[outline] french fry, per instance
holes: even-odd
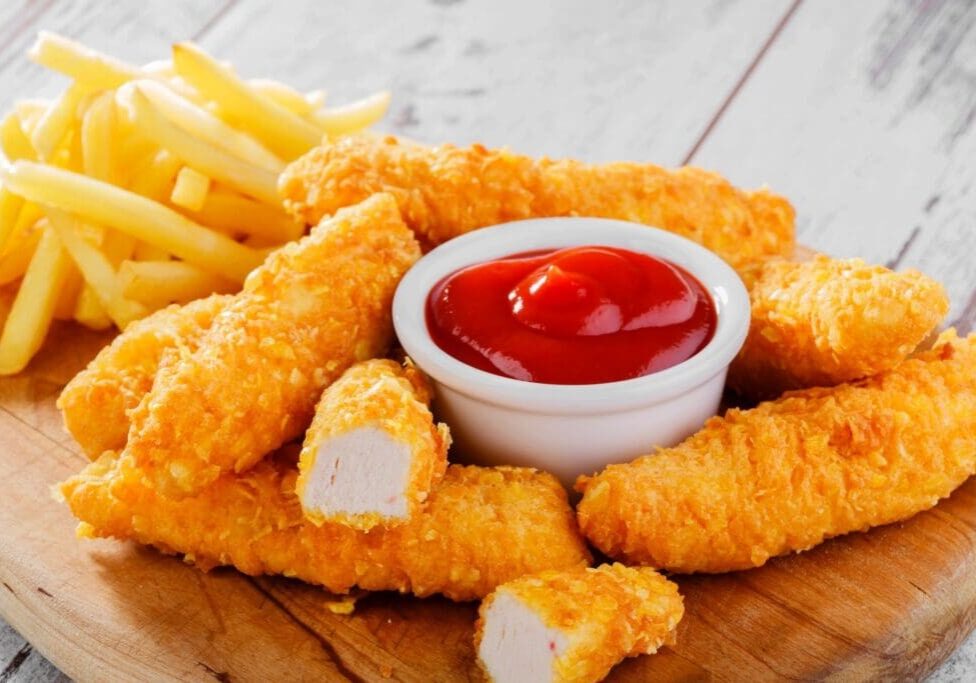
[[[39,242],[42,230],[31,230],[18,239],[13,240],[8,251],[0,260],[0,286],[5,285],[22,277],[25,273]]]
[[[9,285],[4,287],[0,288],[0,329],[1,331],[9,315],[12,305],[17,293],[17,288],[13,285]]]
[[[14,194],[6,187],[0,187],[0,254],[6,253],[8,245],[19,232],[19,220],[25,203],[22,198]]]
[[[58,296],[72,265],[57,235],[52,229],[43,230],[39,243],[24,277],[0,336],[0,375],[14,374],[22,370],[40,347],[50,326]]]
[[[304,117],[311,113],[317,107],[303,94],[281,82],[269,79],[262,79],[251,79],[247,82],[256,92],[273,102],[299,116]]]
[[[102,244],[102,250],[106,257],[113,266],[117,268],[122,261],[130,258],[134,251],[137,241],[133,236],[114,230],[106,230]]]
[[[390,92],[383,91],[346,105],[330,109],[321,109],[312,113],[310,117],[322,131],[331,136],[347,134],[369,127],[384,117],[389,107],[391,99]]]
[[[284,162],[253,138],[233,128],[214,115],[182,97],[160,83],[147,80],[139,80],[134,83],[139,90],[160,113],[168,120],[185,131],[236,157],[245,162],[274,174],[280,173],[285,166]]]
[[[135,165],[136,170],[133,175],[134,179],[131,184],[132,191],[140,195],[160,202],[169,199],[176,176],[182,166],[181,161],[166,150],[157,150],[151,154],[140,163]]]
[[[35,43],[28,52],[29,58],[40,65],[63,74],[84,85],[91,90],[100,90],[117,88],[128,81],[139,77],[140,73],[138,68],[114,58],[100,53],[61,36],[41,30]]]
[[[121,103],[130,113],[144,135],[189,165],[237,190],[274,205],[281,205],[277,191],[277,174],[244,162],[210,143],[195,137],[172,123],[157,111],[141,91],[135,88],[127,91],[123,88],[119,93]]]
[[[183,167],[177,175],[175,184],[171,193],[170,199],[173,204],[186,208],[192,211],[199,211],[205,201],[210,188],[211,182],[210,178],[189,167]]]
[[[24,132],[29,136],[33,131],[39,121],[51,106],[52,102],[44,99],[35,98],[19,100],[14,104],[14,111],[19,119]]]
[[[73,316],[76,321],[92,330],[101,331],[112,327],[113,323],[100,303],[94,289],[89,286],[84,286],[78,295]]]
[[[238,121],[267,147],[285,160],[290,161],[302,155],[321,141],[322,135],[312,124],[262,95],[230,69],[218,62],[198,47],[190,43],[180,43],[173,46],[173,62],[176,73],[203,95],[217,102],[221,110]]]
[[[137,242],[133,251],[132,259],[140,261],[166,261],[170,260],[168,252],[145,242]]]
[[[115,161],[117,154],[115,148],[115,111],[114,96],[110,91],[99,95],[91,102],[82,119],[80,139],[84,173],[94,178],[108,182],[116,182],[117,176]]]
[[[251,270],[263,261],[262,254],[238,243],[224,235],[205,228],[167,207],[134,193],[82,175],[26,161],[19,161],[0,171],[0,180],[13,192],[33,202],[57,208],[82,217],[92,222],[110,227],[161,248],[188,262],[237,282],[241,282]]]
[[[164,79],[170,79],[175,76],[172,61],[168,59],[162,59],[158,60],[154,60],[141,66],[141,73]]]
[[[93,289],[103,309],[120,329],[124,329],[129,323],[148,314],[149,310],[144,306],[125,297],[122,292],[122,288],[112,264],[103,252],[85,240],[78,231],[76,220],[62,211],[50,209],[47,214],[51,227],[57,234],[66,250],[79,269],[87,285]]]
[[[306,100],[313,111],[324,107],[326,99],[326,91],[322,89],[316,89],[306,94]]]
[[[211,226],[228,234],[243,234],[261,237],[273,243],[281,244],[301,237],[304,232],[304,225],[297,222],[281,210],[229,191],[214,188],[208,193],[203,205],[199,211],[189,212],[190,217],[205,225]]]
[[[10,161],[21,159],[36,160],[36,153],[27,134],[22,127],[20,117],[14,112],[10,112],[0,124],[0,146],[5,157]]]
[[[124,261],[119,268],[118,275],[124,296],[141,303],[152,309],[157,309],[172,303],[184,303],[215,293],[230,293],[238,290],[240,285],[181,261]]]
[[[52,158],[74,121],[79,106],[87,95],[87,91],[76,82],[70,86],[55,100],[41,117],[33,129],[30,139],[39,159],[46,161]]]
[[[55,320],[73,320],[74,314],[78,299],[82,290],[87,287],[80,273],[73,262],[64,283],[58,296],[53,315]]]

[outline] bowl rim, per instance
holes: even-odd
[[[725,371],[744,343],[749,328],[750,310],[748,291],[736,272],[717,255],[693,241],[661,229],[620,220],[582,217],[562,217],[520,220],[480,229],[443,243],[421,258],[404,276],[396,290],[393,303],[393,324],[400,343],[413,362],[436,382],[474,399],[513,409],[549,414],[602,414],[659,404],[694,388]],[[713,338],[694,356],[668,369],[636,378],[599,384],[571,385],[536,383],[496,375],[463,363],[435,345],[426,325],[426,300],[431,289],[444,277],[464,267],[528,251],[575,246],[614,246],[648,254],[676,263],[697,278],[713,298],[718,320]]]

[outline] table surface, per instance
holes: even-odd
[[[711,0],[534,2],[523,0],[438,0],[391,3],[374,0],[340,4],[301,0],[162,0],[112,4],[89,0],[0,2],[0,112],[22,97],[51,96],[65,86],[63,80],[28,62],[24,53],[40,28],[59,32],[134,62],[164,58],[172,41],[191,39],[235,65],[243,75],[276,77],[303,89],[326,87],[334,104],[383,88],[393,90],[394,103],[383,129],[423,141],[507,145],[522,152],[591,160],[636,159],[671,166],[690,163],[719,171],[741,186],[769,185],[795,202],[799,241],[837,256],[855,256],[897,268],[916,267],[945,282],[953,303],[947,322],[968,333],[976,321],[976,162],[976,4],[967,0]],[[63,680],[65,676],[0,620],[0,683]],[[974,635],[931,677],[936,682],[976,679],[976,639]]]

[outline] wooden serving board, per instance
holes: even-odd
[[[46,347],[24,374],[0,381],[0,614],[68,675],[80,680],[213,680],[224,681],[349,680],[456,681],[478,680],[471,639],[476,605],[377,593],[362,599],[351,616],[328,611],[329,595],[318,589],[281,578],[252,579],[226,569],[204,574],[174,558],[132,544],[75,540],[73,517],[48,493],[51,486],[80,469],[85,461],[63,429],[53,402],[63,385],[109,338],[66,325],[56,328]],[[833,540],[803,555],[775,560],[762,569],[721,576],[678,578],[688,608],[675,645],[654,656],[630,659],[614,671],[609,680],[766,680],[780,678],[894,679],[923,677],[948,655],[976,625],[976,483],[974,479],[937,507],[905,523]]]

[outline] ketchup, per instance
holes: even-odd
[[[442,350],[472,367],[520,380],[553,384],[593,384],[631,379],[669,368],[695,355],[710,341],[716,327],[716,315],[713,300],[696,278],[676,265],[647,255],[613,247],[587,246],[517,255],[467,267],[447,276],[432,289],[427,300],[426,318],[431,337]]]

